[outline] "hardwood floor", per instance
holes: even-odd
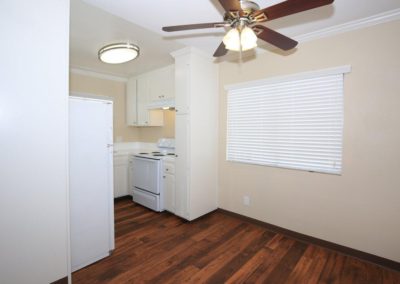
[[[262,227],[219,212],[212,213],[194,222],[187,222],[169,213],[156,213],[126,199],[115,202],[116,248],[112,255],[92,265],[73,273],[73,283],[227,283],[347,283],[400,283],[400,273],[319,247],[298,241],[285,236],[268,231]]]

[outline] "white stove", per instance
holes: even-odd
[[[175,139],[160,138],[157,143],[157,148],[159,148],[155,151],[146,151],[135,154],[134,156],[144,158],[154,159],[159,160],[165,158],[165,157],[174,158],[175,156],[174,150],[175,150]]]
[[[147,158],[149,159],[160,160],[167,157],[175,157],[175,153],[173,152],[165,152],[165,153],[158,151],[154,151],[150,152],[143,152],[133,155],[136,157]]]
[[[131,160],[132,164],[131,171],[132,181],[133,201],[151,209],[160,212],[164,210],[164,196],[162,176],[162,166],[163,160],[169,159],[174,159],[175,155],[174,150],[175,143],[174,139],[167,139],[163,138],[158,140],[157,147],[158,147],[157,151],[151,151],[141,152],[133,156]]]

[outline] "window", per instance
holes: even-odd
[[[350,65],[337,68],[263,80],[228,86],[226,88],[228,92],[227,113],[227,160],[238,162],[335,174],[340,174],[342,169],[342,139],[343,117],[343,74],[350,71]]]

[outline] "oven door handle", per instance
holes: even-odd
[[[149,157],[147,158],[146,156],[146,158],[138,156],[133,156],[134,161],[136,158],[136,160],[149,161],[156,162],[160,161],[160,159]]]

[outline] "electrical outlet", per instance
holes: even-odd
[[[250,197],[246,195],[244,196],[243,197],[243,203],[245,206],[249,206],[250,204]]]

